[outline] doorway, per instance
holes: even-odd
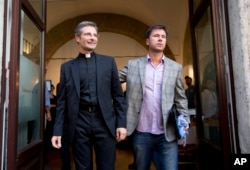
[[[182,2],[177,6],[168,5],[164,0],[159,4],[154,4],[135,2],[134,6],[138,5],[142,9],[139,13],[119,5],[114,11],[110,10],[112,5],[108,6],[101,1],[99,5],[104,8],[95,8],[99,9],[99,13],[94,12],[93,19],[100,17],[104,21],[109,23],[109,27],[103,24],[102,30],[106,38],[103,40],[109,42],[113,34],[127,42],[133,42],[126,48],[132,50],[131,54],[121,53],[121,50],[114,55],[119,60],[125,63],[129,59],[138,57],[146,53],[146,48],[143,44],[144,32],[148,25],[163,21],[156,16],[145,19],[142,14],[149,13],[153,11],[167,11],[166,15],[172,14],[177,8],[187,12],[187,16],[172,15],[167,22],[171,23],[175,23],[178,16],[178,19],[189,18],[190,22],[181,23],[177,28],[190,27],[191,34],[185,31],[176,29],[171,29],[169,40],[169,45],[166,51],[166,54],[184,66],[192,64],[197,92],[196,99],[198,104],[196,110],[197,139],[199,144],[200,163],[202,168],[215,168],[217,163],[220,169],[227,169],[228,165],[229,156],[232,151],[231,148],[232,135],[229,125],[231,121],[228,116],[230,113],[227,106],[229,101],[225,76],[226,75],[224,65],[220,62],[226,49],[219,40],[223,39],[222,28],[220,17],[223,12],[223,1],[207,0],[190,0],[188,5]],[[44,66],[45,60],[54,61],[59,57],[53,58],[59,50],[63,51],[66,44],[72,40],[73,27],[69,25],[64,25],[67,21],[71,21],[75,22],[84,19],[92,19],[87,13],[79,16],[68,12],[69,20],[65,21],[56,22],[62,16],[58,16],[52,20],[46,19],[46,0],[21,0],[19,1],[13,1],[12,7],[13,11],[13,20],[11,41],[13,45],[11,51],[10,70],[10,103],[8,113],[9,114],[7,128],[8,130],[8,139],[6,142],[8,152],[5,161],[8,169],[24,168],[29,169],[36,167],[43,168],[43,148],[44,112],[43,108],[44,94],[44,83],[45,79],[51,79],[56,85],[57,81],[52,75],[49,68],[48,75],[44,76]],[[213,92],[210,96],[218,101],[213,103],[216,114],[212,120],[207,118],[205,109],[208,103],[203,96],[203,89],[207,83],[207,79],[214,81],[209,83],[214,85]],[[69,9],[77,7],[71,4],[79,0],[68,0],[62,1],[57,0],[47,2],[49,4],[47,10],[51,12],[51,7],[64,4],[64,8],[59,9]],[[180,42],[184,42],[186,33],[190,35],[190,41],[192,41],[192,52],[184,52],[191,48],[184,48],[184,44],[179,46]],[[59,59],[61,63],[70,58],[76,56],[73,52],[68,55],[63,56]],[[91,3],[82,8],[86,10],[94,9],[94,5]],[[52,35],[47,37],[46,45],[53,49],[45,51],[45,35]],[[191,54],[192,61],[184,59],[185,54]],[[128,10],[134,18],[130,20],[126,15]],[[109,51],[102,51],[105,49],[100,49],[100,53],[113,54]],[[112,20],[109,16],[110,11],[114,12]],[[52,64],[53,67],[60,67],[60,64]],[[52,17],[51,13],[47,13],[47,18]],[[120,11],[123,15],[114,13]],[[120,45],[118,49],[125,49]],[[208,159],[203,155],[210,155]],[[52,21],[60,24],[54,25]],[[188,73],[184,72],[183,78]],[[157,10],[151,11],[151,7]]]

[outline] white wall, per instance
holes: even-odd
[[[120,34],[104,32],[102,32],[101,31],[98,45],[95,51],[98,53],[107,55],[114,56],[117,64],[118,69],[120,69],[124,67],[127,63],[128,59],[134,58],[134,56],[142,56],[146,54],[147,54],[147,49],[146,49],[140,44],[136,41],[129,37]],[[59,81],[60,71],[60,68],[61,64],[70,59],[75,58],[78,54],[78,47],[74,38],[66,43],[59,49],[57,51],[49,62],[48,64],[48,68],[46,76],[46,79],[52,80],[52,82],[55,86]]]
[[[229,21],[231,44],[232,57],[233,67],[234,80],[236,103],[236,109],[238,121],[238,129],[240,145],[241,153],[250,153],[250,140],[249,136],[250,132],[250,32],[249,34],[250,26],[250,0],[228,0],[229,17]]]
[[[3,24],[4,18],[4,1],[0,1],[0,77],[3,77],[1,76],[2,74],[1,69],[2,71],[2,66],[3,50],[3,26],[4,22]],[[0,78],[0,83],[2,83],[1,80]],[[0,93],[1,95],[1,90]]]

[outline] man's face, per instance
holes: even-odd
[[[81,29],[82,31],[81,35],[77,36],[75,36],[76,41],[78,44],[80,48],[80,52],[84,53],[88,53],[93,51],[96,47],[98,42],[98,38],[97,29],[96,31],[95,27],[90,26],[86,26]]]
[[[192,84],[192,80],[189,78],[184,79],[186,80],[186,85],[189,86]]]
[[[163,52],[165,48],[167,41],[167,37],[165,31],[162,29],[156,29],[152,31],[149,37],[146,41],[146,43],[149,47],[150,50],[154,52]]]
[[[215,86],[216,88],[215,84],[216,85],[214,81],[210,80],[207,80],[207,82],[206,87],[210,90],[215,90]]]

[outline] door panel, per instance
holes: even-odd
[[[190,17],[192,42],[194,54],[194,70],[198,93],[196,94],[197,102],[197,125],[199,145],[199,156],[200,166],[202,170],[219,169],[229,169],[229,163],[231,151],[230,126],[229,121],[230,113],[228,109],[229,102],[231,99],[227,92],[230,90],[226,84],[226,75],[224,58],[226,55],[227,48],[225,38],[226,34],[225,29],[225,23],[221,22],[225,19],[224,9],[222,11],[224,0],[202,0],[193,14],[195,0],[190,0]]]
[[[195,28],[196,49],[198,65],[199,85],[200,103],[201,109],[202,127],[203,125],[202,137],[206,140],[211,142],[216,145],[220,146],[220,138],[218,116],[219,116],[216,85],[217,79],[216,81],[215,59],[214,44],[212,31],[212,27],[211,12],[210,8],[208,8]]]
[[[200,99],[199,102],[199,106],[200,110],[198,111],[199,115],[200,121],[198,128],[200,132],[199,138],[201,142],[199,149],[202,156],[200,160],[201,169],[222,169],[222,164],[221,166],[222,158],[221,148],[220,141],[220,126],[218,117],[219,117],[217,90],[216,88],[217,82],[216,76],[217,74],[216,70],[215,55],[214,46],[215,48],[214,42],[211,9],[209,6],[202,16],[195,28],[196,51],[197,59],[197,63],[198,87],[199,89],[198,94]]]
[[[20,64],[19,75],[19,92],[18,125],[18,149],[21,149],[25,147],[30,143],[36,141],[41,138],[40,131],[40,121],[41,109],[40,105],[41,95],[42,90],[41,89],[41,61],[40,63],[41,55],[41,39],[42,35],[41,32],[25,13],[22,10],[21,15],[21,20],[22,26],[21,24],[20,43],[20,61],[19,66]]]
[[[6,161],[5,169],[23,169],[28,170],[39,169],[43,170],[43,142],[44,120],[44,82],[44,48],[45,22],[46,0],[22,0],[18,1],[12,1],[12,18],[11,41],[10,70],[10,82],[9,89],[10,89],[8,121],[7,146]]]

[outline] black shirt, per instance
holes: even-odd
[[[97,86],[96,81],[97,83],[96,76],[96,58],[94,53],[91,53],[91,57],[90,58],[86,58],[84,54],[80,54],[79,57],[79,61],[80,65],[79,70],[80,68],[80,104],[82,105],[91,106],[95,106],[98,104],[97,95]]]

